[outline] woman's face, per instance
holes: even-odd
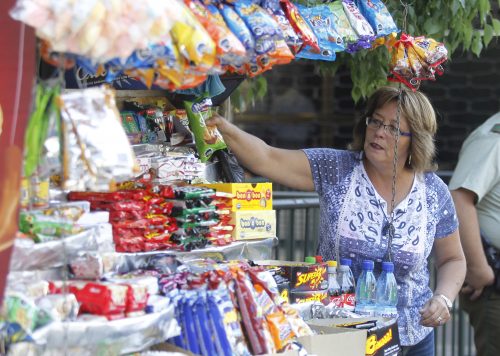
[[[397,102],[393,101],[388,103],[381,107],[375,110],[372,116],[373,121],[383,123],[387,127],[381,126],[377,128],[367,124],[364,146],[365,155],[368,161],[372,164],[379,167],[383,167],[388,166],[392,168],[394,156],[394,146],[396,142],[396,138],[389,127],[390,124],[397,129]],[[399,164],[404,163],[408,156],[410,151],[411,137],[400,135],[398,147],[398,160]],[[400,126],[399,128],[401,132],[410,132],[410,127],[405,116],[401,113],[400,120]]]

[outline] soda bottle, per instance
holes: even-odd
[[[391,262],[382,262],[382,272],[378,280],[376,287],[376,307],[375,312],[377,316],[395,318],[398,314],[397,310],[398,294],[398,289],[396,280],[393,272],[394,270],[394,264]]]
[[[376,288],[377,284],[376,279],[373,273],[374,266],[374,262],[371,260],[364,260],[362,266],[362,271],[357,281],[356,286],[356,301],[355,312],[360,315],[367,316],[375,316],[375,298]]]
[[[355,286],[353,283],[353,279],[350,278],[350,274],[352,277],[352,273],[349,266],[344,264],[340,266],[339,270],[341,274],[341,280],[340,285],[342,297],[343,308],[350,311],[354,311],[355,303]]]
[[[342,308],[343,306],[341,289],[337,279],[337,261],[327,261],[328,269],[328,290],[329,304],[333,304],[335,308]]]

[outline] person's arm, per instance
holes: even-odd
[[[460,237],[467,263],[467,272],[464,285],[462,292],[469,294],[471,300],[477,299],[481,294],[484,288],[494,283],[494,273],[492,269],[489,265],[485,256],[480,235],[480,231],[475,203],[477,196],[473,191],[463,188],[450,191],[455,204],[459,220],[459,224]]]
[[[460,242],[459,233],[457,229],[455,232],[443,238],[435,239],[434,244],[434,248],[435,266],[437,270],[437,277],[436,286],[433,297],[425,304],[421,311],[421,325],[426,326],[433,327],[441,325],[447,322],[451,316],[444,300],[444,299],[438,295],[443,295],[451,301],[455,299],[461,287],[465,277],[466,271],[466,264],[464,254]]]
[[[252,172],[261,176],[268,178],[273,181],[298,190],[312,191],[315,189],[309,162],[304,152],[300,150],[289,150],[281,149],[270,146],[260,139],[243,131],[220,116],[216,114],[211,119],[207,120],[206,125],[216,125],[223,137],[225,142],[237,158],[240,164]]]

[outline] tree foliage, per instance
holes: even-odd
[[[492,5],[500,5],[500,0],[406,0],[386,0],[386,5],[400,29],[412,36],[422,36],[429,37],[444,43],[448,50],[448,58],[452,59],[456,51],[470,52],[479,57],[483,49],[487,47],[496,36],[500,36],[500,19],[495,17]],[[342,66],[347,67],[350,71],[353,84],[352,95],[355,102],[368,96],[377,88],[386,83],[389,67],[390,54],[384,46],[371,50],[364,50],[354,54],[338,53],[336,62],[315,61],[315,65],[320,73],[332,75]],[[240,103],[248,102],[263,96],[267,88],[258,76],[258,80],[250,81],[245,84],[245,95],[240,92],[235,94]],[[322,0],[308,0],[308,3],[322,3]],[[241,107],[237,102],[236,107]]]

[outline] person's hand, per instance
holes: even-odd
[[[430,327],[435,327],[443,325],[449,320],[450,320],[451,316],[445,301],[440,297],[440,296],[436,295],[429,299],[420,311],[421,316],[420,325]]]
[[[223,116],[220,115],[216,113],[213,113],[213,114],[210,118],[205,121],[206,126],[216,126],[219,131],[219,132],[223,133],[225,125],[228,123]]]
[[[474,300],[478,299],[482,293],[485,287],[492,285],[494,283],[495,277],[493,269],[487,264],[480,266],[472,266],[467,269],[464,285],[460,291],[464,294],[470,294],[469,299]]]

